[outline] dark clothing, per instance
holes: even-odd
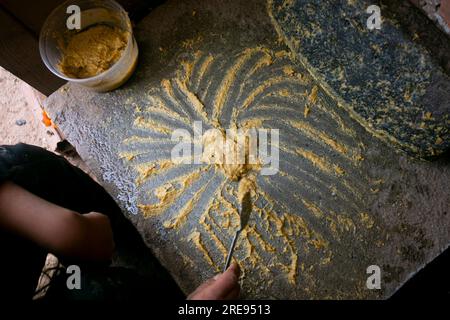
[[[151,254],[132,225],[123,215],[115,202],[102,187],[81,170],[73,166],[65,159],[41,148],[24,144],[20,144],[13,146],[0,146],[0,182],[11,181],[39,197],[62,207],[84,214],[94,211],[106,214],[110,219],[116,245],[116,252],[115,257],[128,267],[133,267],[140,264],[141,269],[145,269],[144,275],[132,274],[121,269],[120,275],[126,274],[125,278],[138,287],[128,290],[122,288],[122,293],[112,294],[86,292],[80,295],[85,297],[90,295],[94,298],[124,298],[125,293],[144,295],[148,298],[152,297],[163,298],[167,297],[183,299],[183,295],[172,279]],[[47,252],[33,243],[0,229],[0,251],[4,255],[0,267],[2,278],[2,295],[6,295],[10,299],[31,299],[44,263]],[[114,273],[104,265],[87,265],[80,267],[83,274],[94,274],[101,275],[110,285],[107,290],[112,290],[114,281],[109,275]],[[76,261],[70,261],[62,257],[58,257],[64,265],[75,264],[81,265]],[[124,280],[117,281],[123,285]]]

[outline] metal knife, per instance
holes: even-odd
[[[240,214],[240,226],[238,230],[237,230],[235,234],[229,250],[225,265],[223,272],[225,272],[229,266],[230,264],[235,245],[240,234],[247,224],[252,210],[252,205],[250,192],[246,192],[242,198]]]

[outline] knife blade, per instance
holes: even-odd
[[[223,272],[225,272],[228,268],[230,264],[235,246],[240,233],[244,229],[248,222],[252,209],[252,205],[250,192],[246,192],[242,198],[241,202],[240,219],[240,225],[238,230],[236,231],[231,244],[227,257],[225,265]]]

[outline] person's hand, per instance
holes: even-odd
[[[93,253],[95,258],[103,260],[109,260],[111,257],[115,246],[114,242],[112,229],[110,219],[104,214],[96,212],[92,212],[85,214],[81,215],[81,217],[84,221],[85,237],[90,240],[89,250]]]
[[[240,273],[239,267],[235,262],[223,273],[215,276],[214,278],[210,279],[201,285],[192,293],[188,296],[187,300],[229,300],[238,299],[240,291],[240,286],[238,281]]]

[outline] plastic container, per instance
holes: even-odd
[[[52,73],[63,79],[89,88],[101,92],[109,91],[118,87],[127,81],[134,71],[137,63],[138,51],[138,47],[133,35],[131,23],[127,13],[119,4],[111,0],[94,1],[96,0],[69,0],[56,8],[48,17],[41,30],[39,42],[40,55],[44,63]],[[67,44],[68,39],[75,33],[98,24],[102,24],[121,29],[127,33],[127,44],[119,59],[107,70],[95,76],[87,78],[72,78],[62,73],[58,66],[61,60],[63,53],[63,46]],[[66,12],[69,5],[76,5],[80,7],[81,11],[81,30],[68,30],[66,22],[70,15]]]

